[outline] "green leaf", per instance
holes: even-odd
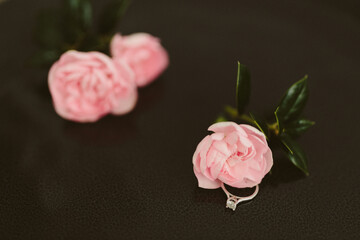
[[[112,0],[105,8],[100,18],[99,29],[100,34],[107,35],[112,35],[115,33],[116,27],[122,19],[131,2],[131,0]]]
[[[59,49],[62,47],[63,39],[63,35],[61,29],[61,16],[59,12],[55,10],[51,9],[47,9],[37,14],[37,20],[34,35],[36,43],[42,48],[51,49]]]
[[[82,1],[83,5],[82,3],[81,13],[82,23],[84,27],[85,28],[87,29],[91,27],[92,19],[92,6],[90,2],[91,1]]]
[[[255,114],[250,113],[250,117],[251,117],[256,127],[262,132],[263,132],[267,139],[268,141],[269,139],[269,130],[267,125],[265,121],[265,120],[258,116],[253,115]]]
[[[228,121],[225,116],[221,114],[222,115],[220,115],[216,118],[215,123],[221,122]]]
[[[291,136],[296,137],[297,137],[301,135],[305,132],[311,127],[315,124],[315,122],[302,118],[300,118],[286,125],[285,129],[285,133],[286,133]]]
[[[75,10],[75,11],[79,8],[81,0],[66,0],[65,3],[66,4],[71,8],[69,9]]]
[[[305,153],[295,140],[292,139],[289,135],[283,134],[281,137],[281,141],[285,148],[284,148],[287,155],[289,159],[293,164],[307,175],[309,175],[307,163],[307,158]]]
[[[58,60],[61,54],[61,52],[60,51],[55,49],[53,50],[48,49],[50,50],[41,49],[43,50],[39,50],[33,57],[32,55],[31,64],[32,64],[36,66],[46,67],[50,67],[56,60]]]
[[[70,13],[72,20],[76,21],[72,23],[78,25],[82,28],[85,29],[89,27],[90,27],[92,19],[92,6],[90,0],[66,0],[65,3],[65,9],[67,9],[68,13]]]
[[[276,115],[280,122],[280,123],[284,122],[288,122],[295,119],[299,117],[303,110],[306,104],[309,94],[307,82],[308,77],[307,75],[299,81],[292,85],[287,91],[281,101],[276,111]]]
[[[62,20],[63,18],[62,30],[65,40],[66,45],[65,49],[79,49],[83,43],[89,33],[91,28],[92,14],[92,8],[90,0],[65,0],[64,3],[63,13]]]
[[[228,105],[224,107],[224,111],[232,118],[236,118],[238,117],[238,113],[236,109],[234,107],[230,106],[228,106]]]
[[[274,113],[276,120],[279,131],[279,133],[280,135],[283,131],[283,125],[282,121],[278,116],[278,114],[279,106],[275,111]]]
[[[243,113],[247,104],[248,104],[250,96],[251,87],[250,80],[251,78],[250,73],[246,66],[241,64],[242,63],[238,62],[237,82],[236,91],[236,102],[237,110],[239,115]]]

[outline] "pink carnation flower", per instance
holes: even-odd
[[[109,57],[99,52],[88,52],[68,51],[61,56],[60,60],[54,63],[49,72],[48,81],[49,86],[56,112],[62,117],[69,120],[81,122],[92,122],[109,113],[118,115],[127,113],[133,109],[137,100],[137,89],[134,80],[134,74],[127,64],[120,61],[115,65]]]
[[[136,33],[131,35],[125,36],[121,36],[120,34],[116,34],[113,38],[111,42],[111,53],[115,62],[124,61],[129,64],[135,74],[135,81],[137,86],[141,87],[146,85],[150,83],[158,77],[167,67],[169,63],[168,55],[166,51],[162,46],[159,39],[154,37],[149,34],[145,33]]]
[[[253,187],[261,182],[263,178],[270,170],[273,164],[272,152],[268,146],[266,139],[263,133],[251,126],[243,124],[239,125],[233,122],[222,122],[211,125],[208,130],[215,132],[210,135],[205,137],[198,145],[193,157],[194,172],[198,180],[199,187],[203,188],[212,189],[220,187],[222,182],[233,187],[240,188]]]

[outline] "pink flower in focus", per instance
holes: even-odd
[[[121,36],[120,34],[116,34],[113,38],[111,42],[111,53],[115,62],[123,60],[132,68],[135,74],[135,79],[136,85],[140,87],[144,86],[148,84],[154,80],[165,70],[169,63],[168,55],[165,49],[161,45],[159,39],[154,37],[149,34],[145,33],[136,33],[131,35],[125,36]]]
[[[54,63],[50,70],[48,78],[48,82],[54,105],[56,111],[62,118],[80,122],[93,122],[105,115],[109,113],[119,115],[127,113],[133,109],[137,100],[137,89],[134,80],[134,75],[129,66],[119,61],[116,66],[109,57],[99,52],[88,52],[68,51],[61,56],[60,60]]]
[[[212,189],[220,187],[222,182],[233,187],[240,188],[253,187],[261,182],[263,178],[270,170],[273,164],[272,152],[268,146],[264,134],[252,126],[243,124],[239,125],[233,122],[220,122],[209,127],[209,131],[215,132],[205,137],[199,144],[193,156],[194,172],[198,180],[199,187],[203,188]]]

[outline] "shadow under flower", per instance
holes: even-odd
[[[127,141],[135,136],[137,131],[134,115],[130,113],[129,115],[121,116],[106,116],[95,123],[78,123],[67,121],[64,126],[64,134],[69,137],[77,141],[84,142],[89,144],[100,145],[104,145],[121,144],[125,141]]]
[[[125,115],[119,116],[112,115],[110,114],[93,123],[79,123],[67,121],[64,126],[64,134],[74,139],[83,142],[85,142],[97,145],[104,145],[121,144],[130,139],[135,138],[138,132],[136,121],[145,111],[161,100],[164,92],[164,85],[162,81],[153,84],[139,91],[139,100],[133,111]]]
[[[64,119],[63,129],[63,133],[76,141],[84,142],[88,144],[101,145],[105,145],[120,144],[136,136],[138,130],[137,127],[136,122],[140,115],[141,115],[162,100],[165,90],[164,76],[161,76],[148,86],[139,89],[138,95],[139,95],[138,101],[133,111],[125,115],[117,116],[110,114],[93,123],[82,123],[72,122]],[[31,82],[29,87],[33,88],[33,92],[41,102],[48,102],[50,105],[52,101],[47,82],[47,72],[42,70],[28,70],[31,77]]]
[[[306,178],[306,177],[303,172],[296,168],[294,166],[285,156],[281,155],[281,153],[275,152],[274,155],[274,164],[272,168],[270,173],[265,177],[261,184],[264,187],[268,185],[275,186],[280,185],[278,184],[293,182]]]
[[[281,154],[276,153],[274,157],[274,165],[271,171],[263,180],[260,188],[264,188],[268,186],[277,187],[279,184],[293,182],[306,178],[304,174],[299,170],[293,166],[293,165],[285,156],[281,156]],[[215,189],[203,189],[196,186],[193,192],[193,196],[194,202],[199,203],[206,203],[220,205],[226,203],[226,197],[221,188]],[[239,197],[251,195],[254,191],[254,188],[241,188],[243,189],[235,188],[230,186],[226,186],[227,190],[231,193]],[[243,205],[250,204],[252,201],[246,201],[239,204],[239,205]]]

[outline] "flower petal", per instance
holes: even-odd
[[[252,126],[245,124],[240,124],[240,126],[246,133],[251,135],[255,135],[259,138],[264,142],[267,143],[265,135],[260,131],[256,128]]]
[[[203,175],[203,174],[199,172],[194,168],[194,172],[196,177],[197,177],[198,182],[198,186],[205,189],[215,189],[220,187],[221,186],[221,182],[218,180],[214,180],[214,181],[209,179]]]
[[[208,128],[209,131],[218,132],[222,132],[226,134],[228,134],[235,131],[240,133],[241,134],[245,136],[247,136],[246,132],[237,124],[233,122],[220,122],[212,125]]]

